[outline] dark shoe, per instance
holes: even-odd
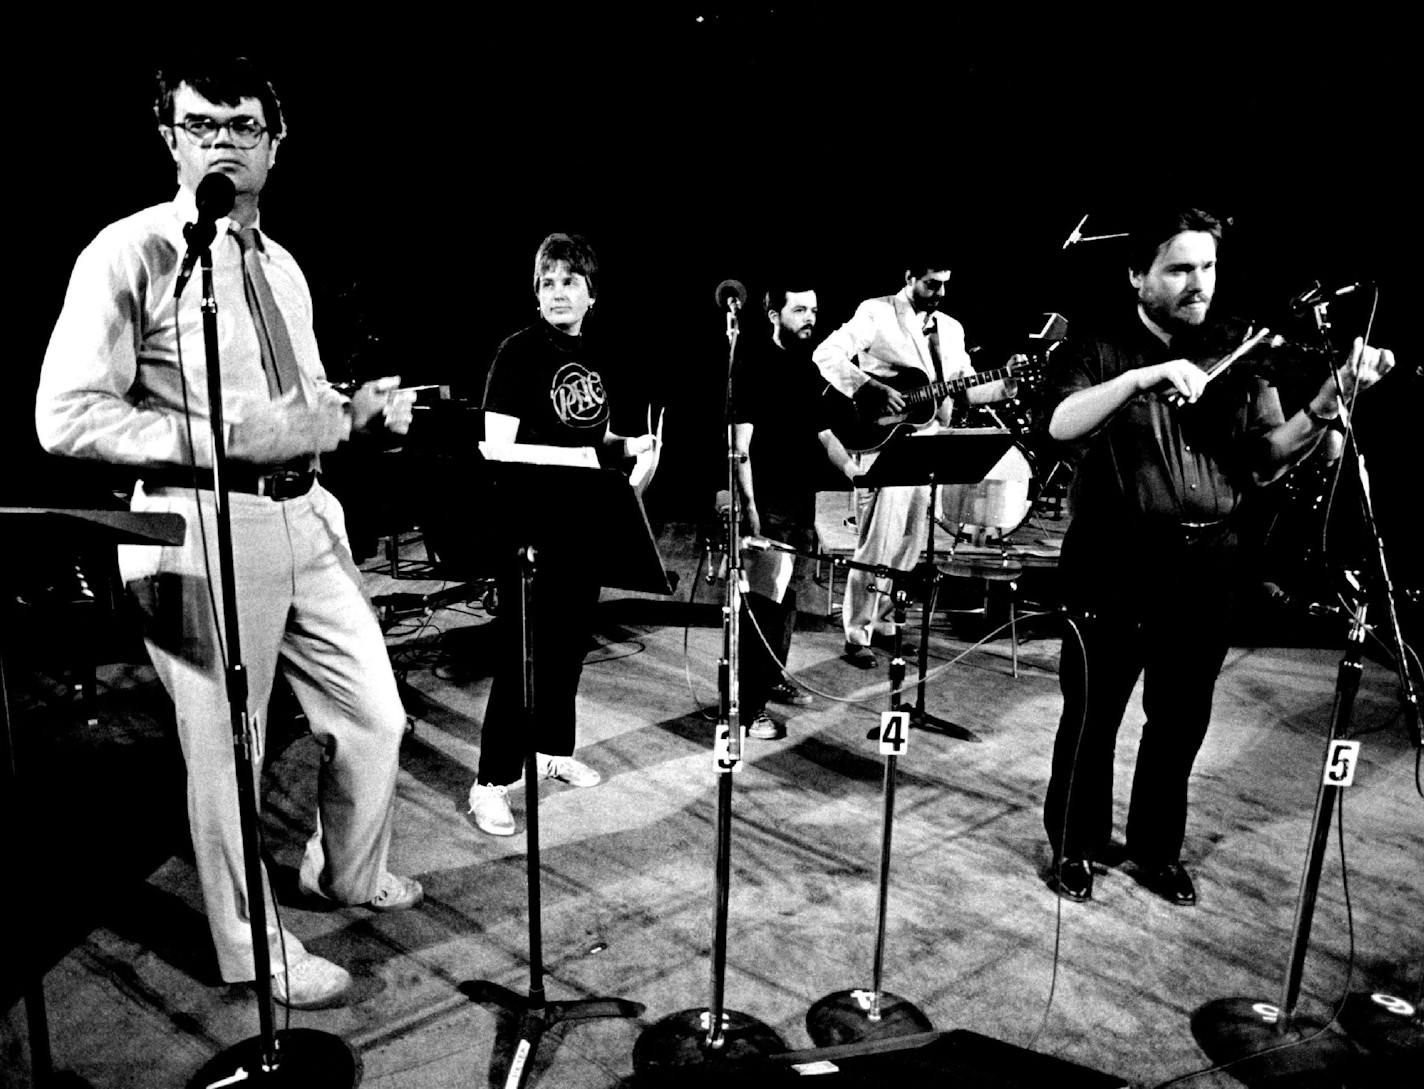
[[[1144,886],[1174,906],[1193,906],[1196,902],[1196,893],[1191,876],[1180,862],[1173,862],[1153,868],[1142,868],[1140,880]]]
[[[788,682],[783,681],[773,686],[770,692],[770,699],[780,703],[802,707],[811,705],[813,701],[812,696]]]
[[[1087,858],[1069,858],[1061,861],[1054,876],[1053,886],[1061,898],[1079,903],[1091,900],[1093,884],[1093,867]]]
[[[840,659],[860,669],[875,669],[878,665],[878,661],[873,651],[867,646],[854,644],[846,642]]]

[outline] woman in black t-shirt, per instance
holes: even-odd
[[[606,385],[582,332],[595,299],[596,257],[587,242],[576,236],[552,234],[542,242],[535,259],[534,284],[541,319],[502,342],[488,376],[484,400],[486,442],[595,447],[600,462],[611,463],[652,450],[656,440],[651,434],[629,439],[612,433]],[[538,774],[580,786],[595,786],[602,778],[596,770],[574,758],[576,694],[600,588],[596,575],[572,548],[553,542],[540,549],[531,627],[536,640],[534,741]],[[511,835],[516,830],[506,791],[519,781],[528,742],[519,728],[522,716],[523,649],[512,603],[518,599],[519,582],[512,546],[498,575],[504,609],[494,678],[483,723],[479,769],[468,798],[477,826],[493,835]]]

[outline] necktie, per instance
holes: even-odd
[[[262,267],[260,253],[261,244],[256,228],[246,228],[233,233],[242,251],[244,290],[256,329],[263,367],[271,396],[275,398],[292,389],[300,389],[297,364],[287,329]]]
[[[940,351],[938,326],[933,314],[927,315],[924,330],[930,349],[931,358],[934,368],[936,381],[943,381],[942,361]]]

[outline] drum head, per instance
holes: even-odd
[[[971,530],[993,530],[1006,537],[1016,530],[1027,518],[1037,497],[1038,487],[1032,454],[1022,445],[1017,443],[1010,447],[980,483],[948,485],[940,487],[940,517],[946,524]]]

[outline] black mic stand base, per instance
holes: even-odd
[[[747,1014],[725,1008],[722,1012],[722,1028],[715,1041],[710,1038],[710,1009],[703,1008],[684,1010],[667,1016],[647,1028],[638,1038],[632,1055],[634,1071],[641,1073],[651,1069],[727,1062],[786,1052],[788,1048],[784,1040],[770,1026]]]
[[[513,990],[489,981],[469,981],[458,985],[458,989],[472,1000],[487,1005],[495,1005],[519,1014],[518,1037],[513,1045],[497,1042],[490,1068],[506,1070],[504,1086],[512,1087],[524,1085],[529,1073],[529,1062],[538,1051],[543,1034],[558,1023],[602,1018],[639,1018],[646,1009],[642,1004],[615,998],[598,998],[549,1002],[526,997]]]
[[[1320,1021],[1294,1015],[1283,1025],[1281,1011],[1273,1000],[1237,997],[1214,1000],[1198,1008],[1191,1017],[1191,1031],[1199,1046],[1215,1065],[1230,1064],[1228,1073],[1247,1086],[1274,1089],[1338,1089],[1343,1085],[1377,1084],[1348,1080],[1345,1075],[1358,1073],[1358,1058],[1349,1041]]]
[[[187,1083],[188,1089],[217,1089],[230,1086],[246,1089],[253,1086],[270,1087],[274,1089],[353,1089],[359,1082],[361,1073],[354,1053],[337,1037],[315,1029],[297,1028],[275,1033],[277,1062],[274,1068],[265,1067],[263,1062],[264,1044],[262,1035],[249,1038],[225,1049],[204,1065]]]
[[[851,989],[828,994],[813,1004],[807,1012],[805,1021],[809,1037],[817,1047],[829,1047],[871,1040],[877,1040],[934,1031],[934,1026],[926,1015],[911,1002],[891,992],[881,990],[878,1014],[873,1020],[870,1015],[872,991],[868,989]]]
[[[1404,1074],[1406,1060],[1413,1076],[1417,1077],[1418,1064],[1424,1053],[1424,1008],[1401,997],[1380,993],[1355,992],[1347,997],[1336,1020],[1355,1045],[1366,1054],[1361,1060],[1368,1075],[1361,1083],[1377,1085],[1405,1085]]]

